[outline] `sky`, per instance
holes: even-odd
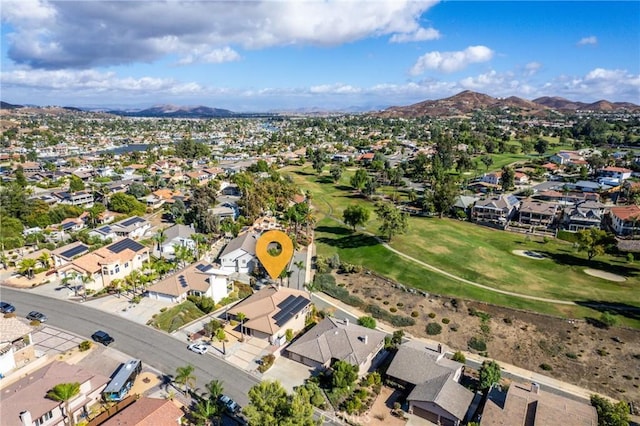
[[[0,98],[8,103],[106,108],[141,108],[164,104],[190,106],[203,105],[240,112],[308,109],[377,109],[448,97],[467,89],[498,97],[517,96],[531,100],[541,96],[559,96],[575,101],[592,102],[602,99],[640,103],[640,1],[530,1],[338,0],[188,0],[184,1],[126,0],[2,0],[0,4],[1,26]]]

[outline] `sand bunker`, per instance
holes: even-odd
[[[626,278],[622,276],[600,270],[592,269],[585,269],[584,272],[589,275],[607,280],[617,282],[622,282],[626,281]]]
[[[541,254],[530,250],[513,250],[513,253],[517,255],[525,257],[536,260],[543,260],[545,259],[544,255]]]

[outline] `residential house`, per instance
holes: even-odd
[[[590,404],[540,390],[540,386],[534,383],[527,385],[514,382],[509,386],[506,396],[499,389],[495,388],[490,392],[484,408],[480,424],[482,426],[526,425],[537,426],[556,426],[560,424],[564,426],[598,426],[598,418],[596,409]]]
[[[14,170],[21,166],[25,174],[37,173],[42,171],[41,163],[37,162],[26,162],[18,164],[14,165]]]
[[[129,218],[128,218],[112,224],[111,227],[113,231],[119,237],[138,239],[144,236],[147,230],[151,229],[151,223],[145,219],[138,216],[134,216]]]
[[[556,154],[552,155],[549,160],[553,163],[560,165],[567,165],[576,164],[584,162],[584,157],[579,152],[575,151],[561,151]]]
[[[619,167],[608,166],[598,170],[598,176],[602,178],[609,178],[609,181],[616,185],[620,184],[624,181],[630,178],[632,174],[632,170],[627,168]]]
[[[235,221],[239,215],[239,209],[236,203],[230,202],[226,202],[217,205],[214,207],[209,209],[209,213],[214,217],[220,220],[227,218],[229,218]]]
[[[67,204],[75,206],[90,207],[94,204],[94,197],[92,192],[86,191],[81,191],[70,193],[63,191],[58,192],[54,192],[53,194],[58,200],[58,204]]]
[[[58,269],[58,274],[63,277],[77,275],[90,277],[89,282],[84,286],[88,289],[97,291],[107,286],[115,279],[123,279],[133,271],[142,269],[144,263],[149,261],[149,249],[141,244],[129,238],[125,238],[82,256],[65,265]]]
[[[2,415],[0,422],[1,426],[13,426],[17,425],[32,426],[42,426],[66,424],[67,416],[72,416],[75,425],[80,421],[87,418],[93,407],[98,406],[101,401],[101,393],[110,379],[103,375],[85,369],[77,365],[72,365],[59,361],[55,361],[37,370],[29,373],[18,381],[3,388],[3,396],[0,400],[0,411]],[[81,391],[68,402],[69,412],[65,414],[64,409],[66,404],[49,398],[45,395],[57,384],[79,382]]]
[[[165,202],[165,200],[153,194],[149,194],[149,195],[139,198],[138,201],[143,202],[145,205],[147,209],[154,210],[161,208]]]
[[[249,335],[268,340],[270,344],[280,346],[286,343],[285,331],[291,329],[294,334],[304,329],[306,320],[311,308],[311,301],[307,292],[293,289],[270,285],[254,293],[229,309],[227,313],[236,318],[239,312],[245,314],[244,328]]]
[[[220,254],[218,260],[223,270],[227,270],[232,272],[249,273],[256,267],[258,263],[255,250],[258,234],[250,232],[245,232],[229,242]]]
[[[477,201],[472,209],[472,220],[479,222],[484,222],[500,224],[504,226],[514,217],[521,202],[514,195],[502,195]]]
[[[90,250],[88,246],[79,241],[77,241],[56,249],[50,254],[53,260],[54,268],[58,268],[70,263],[76,258],[89,252]]]
[[[501,171],[495,171],[497,172],[485,173],[483,176],[481,180],[483,182],[488,183],[492,185],[499,185],[501,181],[502,173]]]
[[[530,180],[528,175],[524,173],[520,172],[515,172],[514,179],[514,184],[520,186],[529,184]]]
[[[89,231],[88,235],[91,237],[96,237],[103,241],[109,240],[113,241],[117,239],[118,237],[112,225],[104,225]]]
[[[104,422],[99,424],[102,426],[178,426],[183,424],[182,421],[184,413],[172,400],[143,397],[139,397],[136,401],[114,415]]]
[[[339,360],[345,361],[352,365],[358,366],[360,376],[365,375],[370,369],[375,367],[384,355],[383,351],[386,333],[350,323],[348,319],[340,320],[328,316],[304,334],[286,348],[285,354],[288,358],[314,368],[319,371],[329,368],[334,361]]]
[[[550,227],[555,222],[558,212],[559,206],[555,203],[550,203],[529,199],[522,202],[519,208],[519,223],[537,226],[543,226]]]
[[[192,227],[180,224],[176,224],[164,230],[163,232],[165,239],[159,248],[159,256],[169,259],[173,259],[175,254],[175,246],[183,247],[195,251],[196,249],[196,243],[192,236],[197,233]]]
[[[631,235],[636,235],[640,234],[640,206],[636,205],[630,205],[628,206],[619,206],[611,207],[610,212],[611,222],[611,226],[616,235],[622,236]]]
[[[0,345],[0,376],[5,376],[19,366],[23,366],[26,363],[36,358],[34,341],[32,337],[32,332],[34,331],[34,327],[28,324],[27,321],[17,317],[8,317],[0,316],[0,334],[1,338]]]
[[[474,205],[480,198],[470,196],[458,195],[455,199],[454,203],[452,207],[452,211],[456,214],[460,212],[464,213],[465,217],[469,217],[471,214],[471,210]]]
[[[579,202],[572,206],[565,207],[562,221],[563,227],[571,231],[578,231],[594,227],[596,228],[600,228],[605,214],[605,205],[597,201],[591,201],[588,200]]]
[[[197,263],[189,266],[183,270],[168,276],[157,283],[150,286],[147,290],[146,296],[152,299],[164,301],[171,303],[178,303],[184,300],[190,295],[211,297],[216,304],[228,295],[233,289],[233,280],[230,279],[231,272],[222,270],[204,261],[201,261]]]
[[[388,379],[395,383],[408,394],[406,398],[409,405],[408,412],[423,418],[435,424],[455,426],[463,424],[472,401],[474,397],[473,393],[458,383],[462,374],[463,364],[445,358],[442,345],[438,345],[437,349],[427,347],[422,341],[409,341],[399,346],[398,350],[387,371]]]
[[[597,182],[587,181],[579,181],[575,183],[567,183],[566,186],[570,189],[577,191],[584,192],[590,192],[594,193],[608,190],[612,188],[612,186]]]

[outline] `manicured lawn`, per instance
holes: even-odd
[[[627,264],[626,259],[602,255],[589,262],[583,253],[576,252],[571,244],[552,239],[545,243],[539,236],[531,240],[523,235],[495,230],[470,223],[449,219],[413,217],[409,219],[409,233],[394,237],[391,246],[410,256],[460,277],[495,288],[540,297],[586,303],[626,304],[640,309],[640,264]],[[597,316],[591,309],[547,304],[494,293],[465,284],[427,269],[388,251],[372,237],[359,233],[351,234],[349,230],[331,217],[341,219],[343,209],[348,205],[358,203],[365,205],[373,212],[365,230],[376,234],[378,226],[371,202],[358,195],[349,186],[347,172],[337,184],[317,176],[310,167],[302,170],[289,170],[299,185],[312,193],[312,200],[319,220],[316,231],[316,240],[319,254],[329,256],[337,252],[342,260],[363,266],[398,281],[430,292],[474,299],[507,306],[572,317]],[[598,269],[625,276],[627,280],[621,284],[594,277],[583,272],[587,268]],[[545,255],[545,260],[535,260],[515,255],[513,250],[531,250]],[[640,326],[640,314],[624,321],[629,325]]]
[[[189,301],[186,301],[172,308],[158,314],[152,321],[151,325],[156,328],[163,330],[170,333],[206,314],[196,307],[196,305]]]

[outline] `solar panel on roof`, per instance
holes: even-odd
[[[283,304],[289,300],[286,311],[282,309],[272,317],[275,322],[277,326],[281,326],[285,324],[293,317],[297,314],[308,304],[308,300],[302,296],[294,297],[296,296],[288,296],[286,300],[280,304]]]
[[[296,297],[297,296],[290,295],[276,306],[281,309],[279,310],[283,310],[287,309],[287,307],[295,301]]]
[[[188,284],[185,277],[182,275],[180,276],[179,276],[178,280],[182,287],[186,288],[187,286],[188,288]]]
[[[64,224],[63,223],[62,228],[65,230],[71,229],[76,224],[72,222],[68,222]]]
[[[141,222],[145,220],[141,218],[136,216],[137,217],[134,217],[127,219],[120,223],[123,226],[129,226],[139,222]]]
[[[198,264],[195,268],[202,272],[206,272],[212,269],[213,267],[212,265],[206,264]]]
[[[80,254],[84,252],[88,251],[88,247],[84,245],[80,245],[76,246],[69,249],[64,252],[60,253],[61,257],[71,258]]]
[[[127,249],[131,249],[132,251],[137,252],[145,248],[139,243],[128,238],[126,238],[113,244],[108,247],[109,250],[114,253],[119,253]]]

